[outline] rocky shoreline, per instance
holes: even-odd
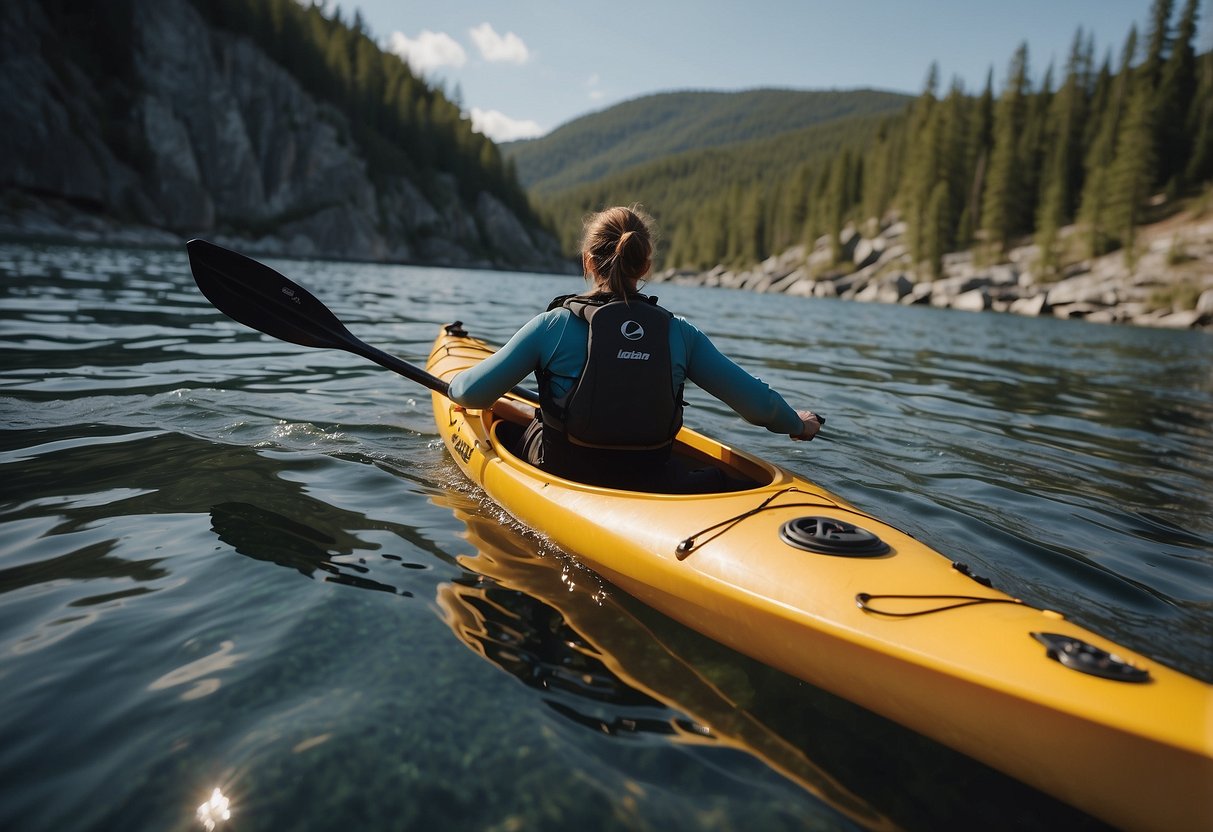
[[[864,236],[853,225],[843,229],[840,263],[832,263],[829,237],[821,237],[811,249],[798,245],[751,268],[734,270],[719,266],[704,272],[669,270],[654,274],[652,282],[727,288],[810,297],[832,297],[863,302],[919,304],[969,311],[987,311],[1169,328],[1213,330],[1213,217],[1192,218],[1183,216],[1142,229],[1137,260],[1130,269],[1122,252],[1066,264],[1057,279],[1043,279],[1038,268],[1039,250],[1033,244],[1011,250],[1007,263],[979,265],[969,251],[944,256],[944,275],[934,280],[918,280],[910,258],[905,222],[888,222],[873,236]],[[1072,228],[1063,230],[1063,237],[1077,233]]]

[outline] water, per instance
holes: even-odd
[[[221,317],[194,288],[183,252],[7,245],[0,258],[0,828],[25,830],[162,829],[608,829],[1099,828],[1092,819],[847,703],[737,655],[641,606],[505,516],[462,478],[436,438],[425,390],[357,357],[274,342]],[[801,405],[828,414],[829,427],[815,443],[794,443],[746,425],[696,390],[687,422],[802,473],[994,579],[996,585],[1203,679],[1213,680],[1213,346],[1209,335],[656,286],[665,303],[696,321],[724,350]],[[440,323],[460,319],[497,344],[554,295],[578,289],[573,278],[317,262],[269,261],[317,293],[363,340],[421,364]]]

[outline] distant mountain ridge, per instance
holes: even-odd
[[[612,176],[629,168],[686,152],[726,146],[803,130],[816,125],[857,117],[900,112],[914,99],[910,95],[868,89],[812,91],[783,89],[758,89],[734,92],[668,92],[642,97],[575,119],[544,137],[501,145],[502,153],[514,164],[520,183],[539,198]]]

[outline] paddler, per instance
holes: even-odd
[[[592,287],[586,294],[559,296],[526,324],[497,353],[452,378],[449,398],[465,407],[486,408],[533,372],[538,380],[541,408],[521,439],[517,454],[547,471],[566,478],[605,486],[638,490],[717,490],[724,483],[696,481],[667,467],[675,435],[682,424],[683,386],[689,380],[729,406],[747,421],[798,440],[812,440],[825,421],[809,410],[794,410],[780,394],[730,360],[695,325],[657,305],[656,298],[639,293],[639,284],[651,268],[653,252],[651,221],[639,208],[613,207],[587,217],[581,246],[584,275]]]

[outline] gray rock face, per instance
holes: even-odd
[[[188,0],[133,0],[132,76],[122,88],[131,101],[129,116],[118,128],[128,152],[116,152],[103,96],[116,94],[109,79],[87,77],[66,54],[49,63],[59,40],[36,0],[6,0],[0,13],[0,150],[0,232],[84,239],[141,239],[152,243],[204,235],[259,252],[384,261],[414,261],[572,272],[551,234],[528,226],[495,197],[485,192],[466,203],[448,177],[437,176],[423,188],[401,175],[372,180],[349,123],[338,109],[312,99],[292,77],[248,40],[212,31]]]
[[[43,59],[42,54],[55,39],[48,20],[38,4],[8,2],[0,6],[0,121],[0,183],[6,190],[12,187],[34,191],[51,191],[77,203],[100,206],[109,202],[138,176],[124,167],[100,138],[100,126],[93,113],[99,103],[96,91],[78,68],[68,63],[58,75]]]

